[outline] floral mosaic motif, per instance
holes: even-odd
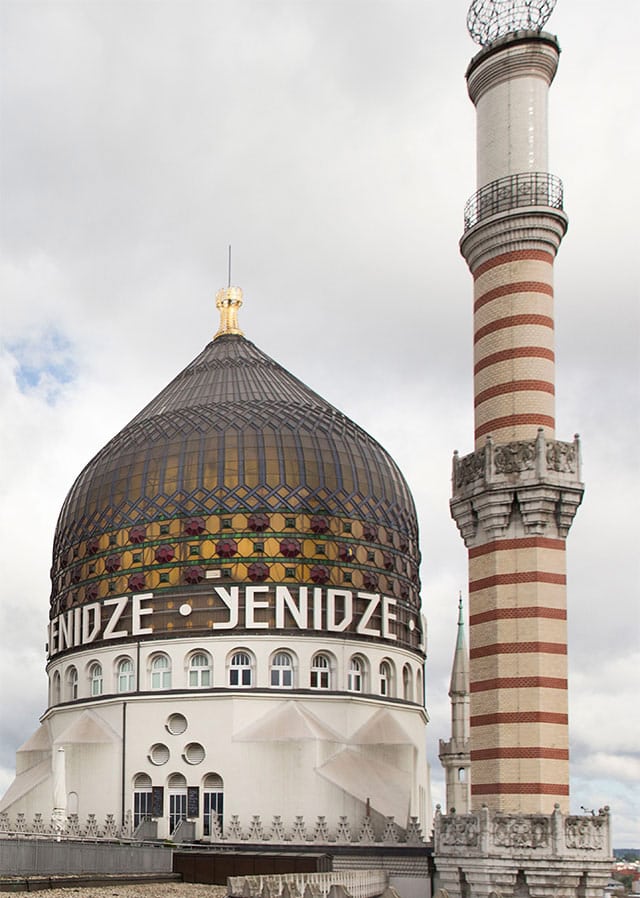
[[[378,530],[377,526],[369,522],[365,522],[363,525],[363,538],[370,541],[377,540],[378,534]]]
[[[319,515],[315,515],[311,517],[310,528],[313,533],[322,534],[329,532],[329,519],[325,516]]]
[[[219,540],[216,545],[216,553],[221,557],[226,558],[230,558],[237,554],[238,550],[238,546],[235,540],[231,538],[224,538],[226,539]]]
[[[312,565],[310,572],[311,581],[317,584],[324,584],[328,582],[330,578],[330,572],[327,566],[321,565]]]
[[[400,551],[405,552],[409,551],[409,542],[407,538],[402,534],[399,538],[399,547]]]
[[[475,481],[479,477],[484,476],[485,466],[485,448],[461,458],[455,468],[455,484],[456,488],[460,488]]]
[[[601,850],[605,845],[605,818],[602,813],[598,816],[587,817],[581,816],[568,816],[565,821],[565,837],[567,848],[571,849],[592,850]]]
[[[116,572],[120,569],[121,565],[121,556],[117,554],[114,554],[107,557],[105,561],[105,570],[110,573]]]
[[[389,571],[393,570],[394,565],[393,560],[393,556],[387,552],[383,552],[383,565],[385,570]]]
[[[341,561],[346,561],[353,560],[353,551],[350,545],[341,542],[338,546],[338,556]]]
[[[174,547],[168,544],[162,544],[155,549],[155,558],[157,562],[163,563],[167,563],[171,561],[175,558],[175,554]]]
[[[81,569],[78,565],[71,571],[71,582],[74,584],[78,584],[81,579]]]
[[[186,520],[184,524],[184,531],[187,535],[194,536],[202,534],[206,529],[205,520],[201,517],[193,517]]]
[[[99,550],[100,546],[100,542],[99,538],[95,537],[89,540],[86,545],[86,555],[92,555],[96,554]]]
[[[187,568],[184,573],[184,581],[190,584],[196,584],[201,582],[205,577],[205,571],[203,567],[199,565],[194,565]]]
[[[557,441],[547,443],[546,450],[546,461],[549,469],[562,473],[576,473],[577,467],[577,454],[575,445],[570,443]]]
[[[99,592],[98,586],[96,584],[92,584],[85,589],[85,600],[89,602],[95,601],[98,598]]]
[[[264,513],[254,513],[248,516],[247,527],[248,529],[255,532],[264,532],[270,527],[270,519],[268,515]]]
[[[131,575],[128,579],[128,589],[133,592],[141,591],[145,588],[146,582],[145,576],[142,572],[138,572]]]
[[[129,541],[133,544],[140,544],[144,542],[146,538],[146,527],[143,525],[136,525],[129,530]]]
[[[365,588],[373,590],[377,589],[378,585],[378,579],[374,572],[369,571],[365,571],[363,575],[363,584]]]
[[[301,554],[302,549],[300,541],[296,539],[287,537],[280,541],[280,551],[283,556],[287,558],[294,558]]]
[[[496,816],[494,823],[494,843],[499,846],[514,849],[533,849],[549,846],[549,819],[545,817],[528,817],[524,818],[518,817]]]
[[[267,580],[270,571],[269,566],[262,562],[254,562],[248,566],[248,575],[249,579],[255,582]]]
[[[535,465],[535,454],[536,446],[535,442],[513,442],[503,446],[497,446],[494,451],[493,460],[495,473],[500,474],[508,474],[520,472],[533,469]]]

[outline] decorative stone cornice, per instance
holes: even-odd
[[[485,804],[478,812],[461,815],[454,814],[444,815],[437,804],[434,825],[434,852],[435,856],[462,855],[508,858],[521,856],[534,857],[566,857],[572,854],[577,858],[598,857],[607,861],[611,856],[610,815],[608,806],[597,813],[585,816],[564,815],[556,803],[552,814],[508,814],[498,811],[490,811]]]
[[[336,821],[328,821],[323,815],[307,822],[302,815],[285,824],[280,816],[274,816],[269,824],[256,814],[243,823],[238,815],[231,815],[222,833],[216,817],[212,816],[210,842],[230,844],[298,844],[325,846],[329,844],[388,845],[413,847],[425,844],[422,829],[416,816],[397,824],[393,816],[374,818],[366,815],[358,820],[339,815]],[[127,811],[124,822],[121,826],[110,813],[103,822],[90,813],[85,823],[76,815],[58,815],[53,811],[50,819],[37,812],[31,820],[22,812],[12,819],[4,810],[0,815],[0,836],[26,838],[52,836],[66,839],[98,841],[136,838],[131,812]],[[152,831],[156,825],[154,819],[151,824]]]
[[[520,206],[482,219],[475,225],[466,231],[460,241],[460,250],[472,273],[482,264],[499,254],[522,250],[541,250],[555,256],[568,227],[568,218],[562,210],[546,206]]]
[[[477,539],[495,539],[505,535],[513,517],[514,504],[518,508],[525,536],[543,535],[566,538],[584,491],[581,475],[580,443],[577,434],[572,443],[546,439],[540,428],[536,440],[497,444],[489,436],[482,449],[461,458],[455,452],[453,458],[451,511],[467,547],[475,545]]]

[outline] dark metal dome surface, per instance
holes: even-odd
[[[397,544],[417,561],[417,525],[414,505],[407,484],[392,458],[372,437],[242,336],[224,334],[212,342],[90,461],[78,477],[65,500],[58,520],[54,545],[52,600],[63,585],[62,575],[66,570],[69,589],[79,581],[68,574],[76,559],[92,555],[91,542],[128,527],[170,519],[240,512],[317,513],[357,520],[388,528]]]

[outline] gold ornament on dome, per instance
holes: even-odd
[[[235,335],[244,336],[243,332],[238,325],[238,311],[243,304],[243,299],[242,288],[235,286],[228,286],[218,291],[216,295],[216,307],[220,313],[220,322],[218,330],[214,336],[214,340],[223,335]]]

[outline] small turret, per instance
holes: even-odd
[[[451,740],[439,740],[439,758],[445,770],[446,780],[446,808],[462,814],[468,813],[470,809],[470,790],[469,703],[470,696],[469,677],[469,660],[465,635],[462,597],[459,598],[457,636],[453,662],[449,693],[451,700]]]

